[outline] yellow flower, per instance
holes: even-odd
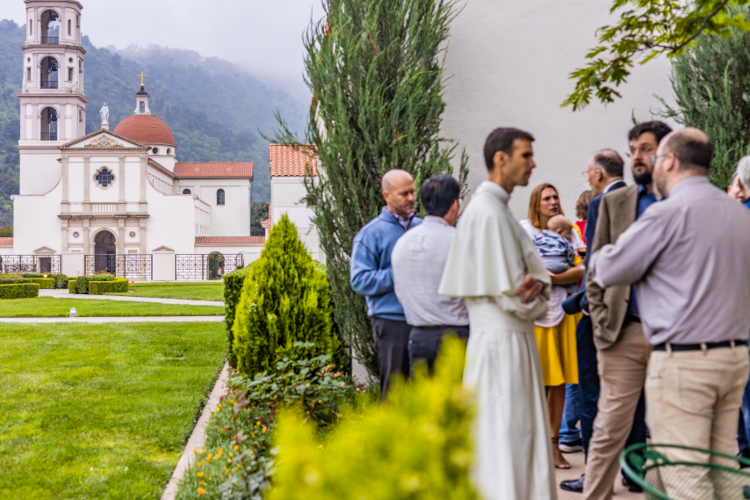
[[[255,425],[256,426],[260,426],[261,424],[260,420],[259,422],[258,420]]]
[[[208,455],[207,460],[208,461],[210,462],[213,457],[213,453],[212,453]]]
[[[230,457],[233,457],[234,456],[233,453],[230,452]]]
[[[262,432],[265,433],[267,432],[267,428],[265,426],[262,428]]]
[[[227,463],[231,463],[232,462],[231,459],[227,459]]]
[[[339,419],[342,418],[343,415],[341,414],[337,414],[337,416]]]
[[[193,451],[194,454],[198,454],[197,448],[194,448]]]
[[[236,444],[233,448],[235,449],[233,450],[238,450],[239,446],[237,445]]]
[[[203,480],[202,480],[198,483],[202,486],[205,485],[205,481]]]
[[[199,487],[198,490],[198,492],[200,496],[204,495],[206,491],[205,488],[201,487]]]
[[[203,478],[205,473],[203,472],[205,471],[199,471],[201,472],[197,472],[199,473],[197,474],[199,478]]]

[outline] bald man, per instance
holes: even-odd
[[[750,365],[747,348],[750,316],[750,233],[737,227],[750,227],[750,212],[710,183],[709,176],[714,149],[712,141],[700,130],[688,128],[667,135],[652,156],[654,186],[666,200],[654,204],[612,244],[605,245],[590,257],[588,279],[602,289],[612,287],[629,292],[630,284],[635,283],[641,330],[653,349],[648,365],[640,380],[645,379],[647,418],[653,442],[714,450],[732,456],[735,452],[738,415]],[[697,467],[662,476],[668,497],[685,499],[736,498],[736,491],[724,491],[731,483],[713,482],[709,469]],[[695,449],[667,448],[661,451],[673,462],[711,462],[736,468],[736,461],[706,454]],[[642,339],[632,337],[631,343],[640,343]],[[600,371],[606,375],[607,367],[602,364]]]
[[[355,292],[366,297],[369,315],[372,319],[373,336],[378,350],[381,388],[381,398],[385,399],[392,373],[407,377],[410,373],[408,343],[411,328],[406,322],[404,311],[395,294],[391,256],[392,250],[397,240],[407,231],[423,222],[414,214],[415,188],[412,176],[407,171],[395,169],[386,173],[382,179],[382,195],[386,204],[379,216],[368,223],[355,235],[350,265],[350,283]]]

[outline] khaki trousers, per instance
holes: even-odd
[[[645,337],[640,323],[629,323],[624,326],[617,342],[607,349],[597,351],[600,380],[600,394],[597,414],[594,421],[592,438],[589,447],[588,461],[586,465],[584,487],[584,499],[610,499],[613,495],[614,484],[619,468],[619,458],[632,427],[634,415],[646,378],[649,359],[652,349],[651,345]]]
[[[674,444],[713,450],[734,456],[736,452],[736,438],[739,412],[750,367],[750,362],[746,345],[702,351],[665,352],[655,351],[650,360],[646,385],[647,419],[654,444]],[[675,473],[662,476],[667,495],[672,498],[704,500],[713,499],[737,498],[738,492],[724,492],[720,490],[721,480],[714,486],[706,468],[685,467]],[[671,461],[710,462],[735,467],[738,463],[728,459],[724,460],[707,454],[688,450],[665,449],[661,450]]]

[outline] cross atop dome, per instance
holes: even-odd
[[[138,76],[141,78],[141,86],[139,91],[136,95],[137,105],[134,115],[151,115],[149,107],[149,94],[145,90],[143,77],[148,76],[142,71]]]

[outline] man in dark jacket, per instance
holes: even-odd
[[[380,215],[362,228],[354,238],[350,269],[350,283],[355,292],[366,297],[369,315],[372,319],[373,335],[378,351],[381,387],[381,397],[385,398],[391,374],[396,373],[408,377],[410,371],[408,349],[408,341],[411,328],[406,322],[404,311],[395,294],[391,256],[392,250],[397,240],[408,230],[418,225],[423,221],[414,214],[415,190],[413,178],[408,172],[401,170],[391,170],[384,175],[382,181],[382,194],[386,204]]]

